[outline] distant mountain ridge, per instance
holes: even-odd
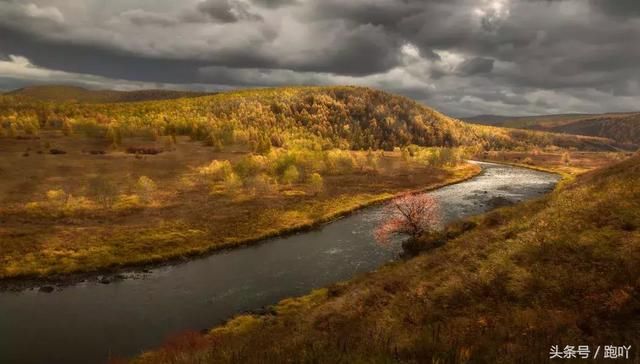
[[[211,93],[184,91],[151,89],[147,90],[127,91],[103,90],[93,90],[78,86],[68,85],[38,85],[36,86],[30,86],[3,93],[6,95],[27,97],[42,101],[59,102],[105,103],[128,102],[155,100],[163,100],[210,95]]]
[[[608,138],[620,143],[640,146],[640,112],[627,112],[625,113],[587,114],[571,114],[528,116],[520,117],[492,115],[482,115],[466,118],[465,121],[477,124],[513,128],[534,130],[599,137]]]

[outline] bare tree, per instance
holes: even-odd
[[[438,205],[435,199],[429,195],[425,194],[411,195],[413,194],[406,194],[393,200],[384,210],[385,217],[380,226],[376,229],[375,234],[376,240],[381,243],[388,243],[391,237],[395,235],[407,235],[412,239],[416,239],[429,232],[433,231],[439,220],[439,212]]]

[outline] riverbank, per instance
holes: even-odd
[[[321,225],[350,214],[360,209],[387,201],[399,193],[427,191],[470,179],[480,173],[480,168],[472,164],[465,164],[454,168],[441,169],[412,167],[409,171],[415,173],[399,183],[391,180],[395,176],[382,174],[363,176],[350,176],[348,181],[342,176],[334,176],[335,186],[327,186],[325,193],[314,196],[299,194],[290,197],[288,203],[275,210],[272,204],[266,212],[264,204],[253,205],[257,218],[246,217],[244,222],[234,221],[234,225],[246,226],[246,230],[235,229],[236,237],[228,236],[214,243],[211,240],[189,245],[160,256],[126,256],[127,260],[99,267],[80,267],[62,272],[51,270],[43,274],[24,272],[15,276],[6,276],[0,280],[0,290],[21,290],[40,287],[43,292],[50,292],[61,287],[86,281],[108,284],[118,280],[143,277],[151,268],[176,264],[224,250],[253,244],[272,238],[314,229]],[[251,208],[253,201],[240,201],[247,210]],[[357,178],[369,180],[359,182]],[[377,189],[385,192],[374,193]],[[350,190],[354,195],[348,195]]]
[[[571,179],[578,175],[588,172],[592,170],[605,167],[619,162],[631,156],[633,153],[619,152],[597,152],[569,151],[561,150],[553,152],[545,152],[538,150],[524,152],[510,151],[497,151],[483,152],[475,157],[479,160],[489,162],[507,164],[547,172],[556,173],[562,175],[564,179]]]
[[[543,198],[494,211],[475,219],[478,227],[450,241],[445,245],[408,261],[386,265],[377,271],[340,284],[317,290],[306,296],[281,301],[268,315],[241,315],[205,334],[190,333],[172,338],[164,347],[135,358],[133,363],[195,363],[311,361],[318,362],[459,362],[471,360],[486,362],[542,362],[547,360],[551,345],[601,345],[612,340],[637,348],[637,333],[640,326],[636,314],[640,307],[636,294],[640,289],[638,260],[640,256],[640,191],[636,182],[640,176],[640,159],[636,157],[617,165],[581,175]]]

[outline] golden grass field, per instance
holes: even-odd
[[[355,167],[349,172],[325,175],[321,191],[302,180],[291,184],[279,183],[256,189],[233,185],[230,191],[223,183],[202,183],[199,179],[198,169],[214,160],[227,160],[235,164],[249,154],[243,146],[225,148],[222,153],[182,137],[168,151],[155,155],[133,155],[125,152],[128,146],[163,148],[162,144],[144,139],[127,138],[118,150],[111,149],[106,141],[78,136],[64,137],[60,131],[41,131],[37,140],[5,139],[0,145],[0,221],[0,278],[35,277],[78,272],[86,272],[146,263],[155,263],[237,245],[294,230],[312,226],[363,206],[386,199],[402,191],[434,187],[466,178],[477,173],[477,167],[465,165],[457,167],[435,168],[401,160],[399,152],[376,153],[378,168],[374,170]],[[91,194],[91,182],[97,178],[111,182],[115,191],[112,204],[105,208]],[[137,183],[142,176],[150,178],[156,187],[144,202]],[[366,159],[365,152],[348,152],[355,158]],[[67,154],[49,154],[51,149],[63,150]]]

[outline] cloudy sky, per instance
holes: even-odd
[[[206,90],[287,85],[330,84],[350,84],[370,86],[405,95],[455,116],[466,116],[484,113],[514,115],[575,112],[640,111],[640,0],[180,0],[0,0],[0,89],[10,89],[34,83],[72,83],[91,87],[124,89],[161,88]]]

